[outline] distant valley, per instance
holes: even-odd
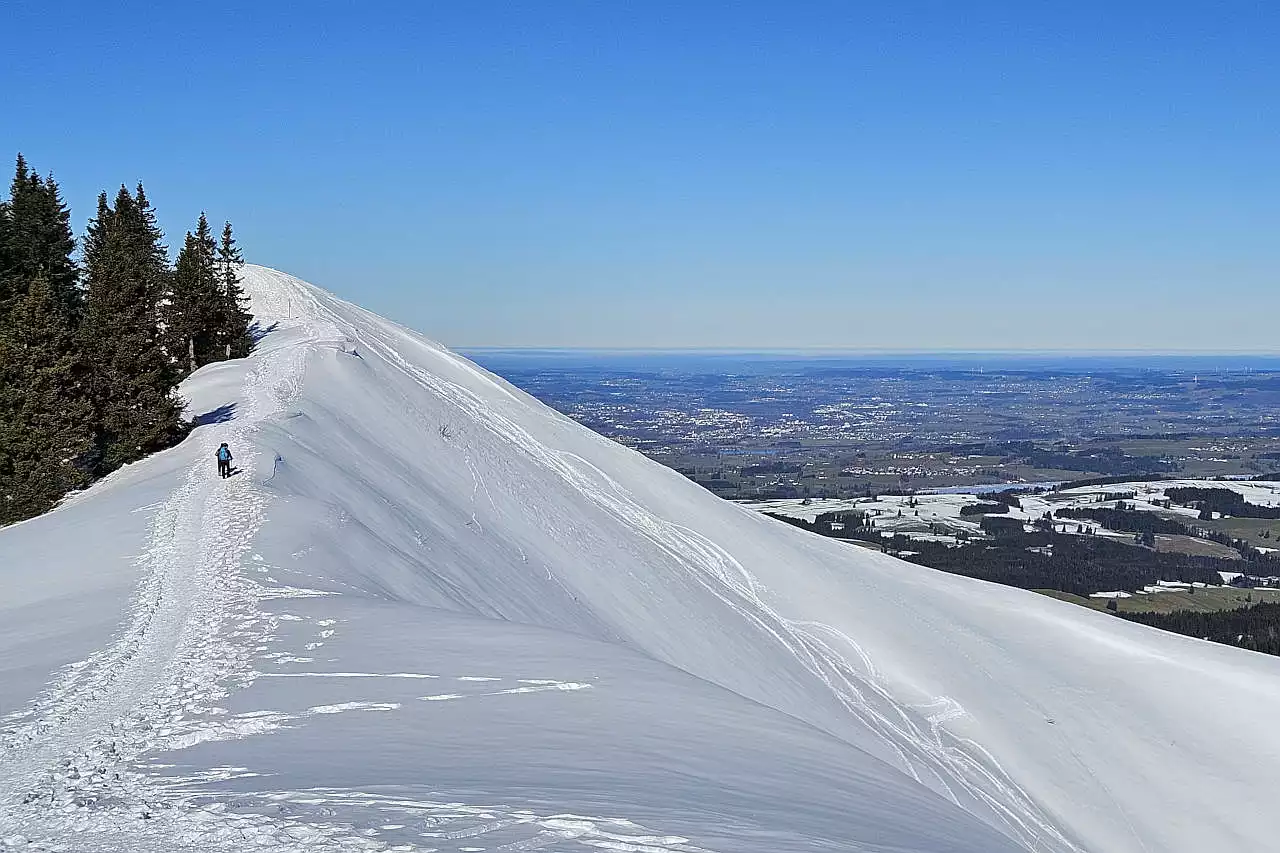
[[[1169,629],[1280,655],[1280,359],[1219,357],[817,356],[751,354],[485,351],[471,356],[590,428],[673,468],[717,494],[797,527],[946,571],[1028,589]]]

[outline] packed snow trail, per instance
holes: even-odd
[[[258,358],[246,376],[240,396],[243,413],[222,432],[203,431],[187,443],[198,449],[181,486],[156,510],[149,543],[139,561],[145,571],[126,625],[105,649],[72,666],[23,713],[8,716],[0,741],[0,838],[66,831],[63,815],[74,814],[77,806],[104,800],[137,814],[148,814],[153,805],[145,781],[128,768],[141,754],[163,749],[190,732],[194,719],[207,712],[247,672],[252,649],[241,638],[263,633],[264,617],[257,609],[258,588],[240,572],[240,564],[262,521],[266,497],[255,484],[260,454],[252,451],[257,423],[278,413],[301,383],[306,345],[321,339],[321,330],[310,326],[302,341],[273,358]],[[240,449],[238,474],[227,482],[215,477],[212,459],[221,439]],[[269,318],[290,306],[265,300],[257,309]]]
[[[91,639],[95,626],[35,634],[33,610],[56,626],[84,621],[84,602],[38,593],[46,543],[94,521],[80,550],[60,542],[56,577],[76,578],[67,554],[79,554],[85,587],[138,586],[127,620],[20,710],[0,719],[0,845],[40,850],[151,851],[191,850],[636,851],[643,853],[774,853],[784,851],[1125,853],[1271,850],[1265,792],[1280,761],[1280,739],[1263,710],[1280,704],[1280,661],[1166,635],[1026,593],[948,576],[799,532],[718,500],[680,476],[582,428],[440,346],[283,273],[248,266],[245,283],[265,337],[250,359],[204,368],[183,386],[193,413],[223,413],[176,449],[128,467],[51,514],[0,534],[0,583],[16,582],[26,609],[1,609],[19,629],[0,633],[0,700],[33,678],[23,654],[56,666]],[[150,518],[146,544],[101,533],[101,518],[138,518]],[[244,470],[224,483],[214,474],[213,450],[227,440]]]

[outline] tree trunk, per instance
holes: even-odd
[[[197,368],[195,356],[194,341],[194,337],[188,337],[188,349],[189,371],[190,373],[194,373]]]

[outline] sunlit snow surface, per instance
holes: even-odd
[[[1175,853],[1275,850],[1270,808],[1280,770],[1280,660],[1158,632],[1043,597],[935,572],[803,532],[719,500],[678,475],[595,435],[426,339],[281,273],[249,266],[245,281],[266,336],[252,359],[204,368],[184,386],[192,412],[207,421],[180,447],[121,471],[51,514],[0,533],[0,847],[75,851],[415,850],[778,853],[782,851],[1121,851]],[[229,441],[241,472],[226,482],[215,477],[213,449]]]

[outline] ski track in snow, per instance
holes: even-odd
[[[253,294],[257,317],[301,321],[306,339],[257,356],[241,390],[246,409],[220,431],[206,430],[183,484],[162,503],[134,511],[155,511],[148,547],[138,560],[144,572],[126,623],[105,648],[70,666],[27,707],[0,720],[0,848],[30,851],[201,851],[239,853],[249,848],[286,851],[515,851],[565,847],[658,853],[712,853],[679,836],[657,835],[624,818],[535,813],[500,805],[480,807],[456,802],[420,802],[340,789],[238,795],[232,807],[199,790],[207,783],[257,775],[244,768],[218,767],[187,777],[160,777],[146,772],[172,766],[148,762],[148,756],[205,742],[268,733],[301,718],[354,712],[393,713],[401,707],[395,702],[354,701],[313,706],[301,712],[259,711],[231,716],[217,704],[231,692],[264,677],[436,679],[435,673],[255,672],[254,659],[308,663],[312,659],[267,651],[279,621],[299,621],[299,616],[266,614],[259,606],[263,600],[327,596],[335,593],[278,584],[258,565],[271,587],[256,582],[241,566],[266,513],[267,495],[255,482],[261,459],[244,449],[240,473],[225,482],[213,473],[212,456],[221,440],[248,450],[259,423],[283,411],[299,392],[308,353],[316,347],[343,347],[351,340],[300,282],[270,271],[271,286]],[[520,686],[474,694],[487,697],[591,689],[591,684],[519,678]],[[482,488],[491,505],[494,501],[476,466],[466,459],[475,480],[474,502]],[[490,676],[455,676],[458,683],[501,681]],[[449,694],[421,699],[463,699],[465,694]]]
[[[787,619],[765,600],[766,590],[731,553],[694,531],[658,516],[634,499],[626,489],[580,455],[551,449],[467,388],[411,364],[397,347],[410,346],[447,361],[520,403],[510,392],[462,359],[430,346],[399,327],[393,327],[396,339],[377,331],[386,321],[352,304],[307,288],[302,294],[311,304],[313,313],[346,330],[357,343],[437,397],[453,405],[467,421],[485,429],[546,468],[605,511],[646,537],[724,604],[774,638],[855,717],[897,756],[901,770],[971,811],[982,814],[1029,850],[1047,853],[1083,853],[980,744],[952,733],[943,724],[966,715],[963,706],[944,695],[918,707],[904,704],[893,697],[870,658],[854,639],[831,625]],[[351,326],[325,303],[333,302],[372,321],[359,328]],[[474,502],[483,483],[469,456],[465,461],[475,480]]]

